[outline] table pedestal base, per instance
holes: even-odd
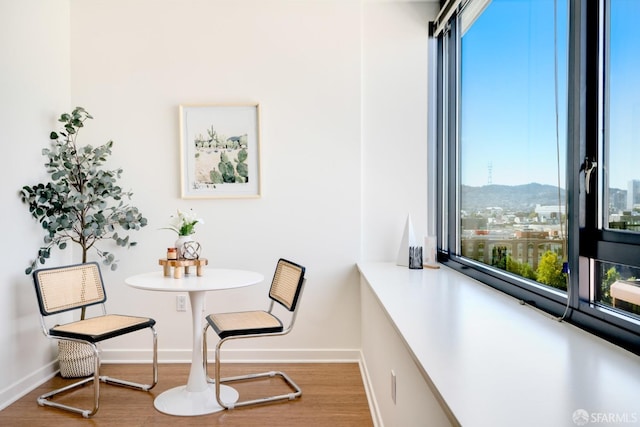
[[[200,392],[190,392],[186,390],[186,385],[173,388],[166,391],[157,396],[154,402],[155,408],[159,411],[170,415],[187,416],[192,416],[208,414],[224,410],[217,402],[215,396],[215,384],[208,384],[208,389]],[[232,387],[221,385],[221,398],[223,402],[236,402],[239,397],[238,392]]]

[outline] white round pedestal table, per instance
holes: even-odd
[[[164,276],[163,271],[140,274],[126,278],[125,283],[134,288],[145,290],[167,292],[188,292],[190,300],[192,317],[192,331],[193,335],[192,358],[189,376],[187,384],[167,390],[158,395],[154,401],[155,408],[161,412],[172,415],[191,416],[207,414],[223,410],[218,404],[215,397],[215,384],[208,384],[203,367],[202,344],[205,292],[243,287],[258,284],[264,280],[263,274],[255,272],[242,270],[211,268],[206,268],[200,277],[194,273],[176,279],[172,276]],[[239,396],[236,390],[226,385],[221,385],[221,397],[224,402],[236,402]]]

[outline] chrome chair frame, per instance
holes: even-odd
[[[208,375],[208,366],[207,330],[210,326],[215,328],[211,315],[207,316],[207,323],[204,328],[203,335],[203,365],[208,382],[215,384],[215,397],[220,406],[227,409],[258,404],[287,399],[293,400],[302,395],[302,390],[287,374],[281,371],[271,371],[221,378],[220,369],[220,355],[223,344],[231,340],[250,338],[276,336],[282,336],[291,332],[297,317],[300,299],[306,283],[305,275],[305,268],[284,259],[279,259],[269,295],[271,299],[267,313],[275,318],[280,324],[282,329],[274,332],[240,333],[223,337],[218,342],[215,348],[215,375],[212,380]],[[221,384],[239,381],[244,381],[279,376],[292,390],[292,392],[283,394],[235,402],[222,402],[220,388]],[[272,295],[280,263],[289,264],[302,269],[292,306],[288,307],[284,302],[275,299]],[[276,301],[292,313],[290,320],[286,328],[282,327],[282,320],[273,314]]]
[[[33,272],[33,279],[40,309],[40,321],[43,333],[47,338],[59,341],[69,341],[82,343],[88,345],[92,349],[94,365],[93,374],[63,387],[44,394],[37,398],[37,403],[41,406],[49,406],[80,414],[85,418],[89,418],[97,413],[99,408],[100,382],[112,385],[116,385],[144,391],[148,391],[155,387],[158,381],[157,333],[154,327],[155,319],[129,316],[108,315],[105,308],[106,294],[98,264],[94,262],[89,263],[42,269]],[[153,338],[153,378],[151,384],[144,384],[102,375],[100,373],[101,358],[97,343],[102,341],[147,328],[151,330]],[[83,302],[69,302],[65,308],[51,308],[47,301],[47,296],[41,287],[41,280],[45,275],[69,272],[70,269],[76,269],[89,271],[95,282],[97,294],[91,295]],[[93,383],[93,407],[89,410],[63,404],[49,400],[55,396],[82,386],[91,382]],[[48,316],[77,309],[82,309],[81,320],[49,328],[44,318]],[[95,321],[101,319],[116,321],[120,319],[129,321],[126,326],[95,332],[86,328],[87,322]],[[101,307],[102,314],[84,319],[86,307],[96,305]],[[78,328],[87,330],[79,333]]]

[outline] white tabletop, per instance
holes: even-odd
[[[129,277],[124,280],[126,284],[137,289],[158,291],[175,292],[208,291],[237,288],[253,285],[261,282],[265,279],[262,274],[251,271],[216,268],[204,268],[201,276],[197,276],[194,271],[189,274],[177,279],[172,276],[164,276],[161,268],[156,272],[141,274]]]

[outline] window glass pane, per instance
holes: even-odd
[[[640,319],[640,268],[636,268],[622,265],[603,262],[596,262],[596,283],[598,283],[596,290],[596,301],[603,305],[615,308],[626,313],[631,313]]]
[[[611,0],[610,5],[608,72],[607,88],[609,101],[607,118],[608,124],[605,128],[608,132],[605,149],[605,158],[606,184],[608,191],[609,209],[605,211],[605,225],[612,229],[621,229],[640,233],[640,174],[637,162],[637,151],[640,146],[640,43],[640,0]]]
[[[550,0],[492,0],[483,10],[473,9],[479,15],[464,21],[473,23],[464,27],[461,42],[459,149],[459,226],[458,253],[465,257],[559,289],[566,290],[566,279],[561,267],[566,255],[566,206],[565,187],[567,91],[567,2]]]

